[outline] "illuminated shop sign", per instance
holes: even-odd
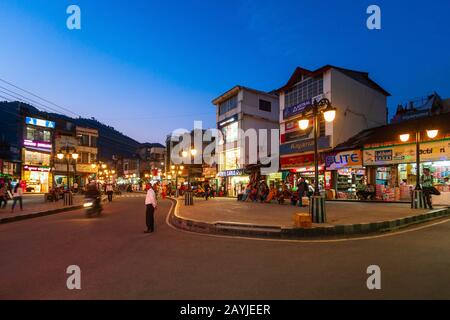
[[[37,148],[41,149],[50,150],[52,149],[52,144],[44,142],[34,141],[25,139],[23,143],[24,146],[27,147]]]
[[[48,167],[43,167],[33,166],[25,165],[23,168],[24,170],[29,171],[45,172],[49,172],[50,170],[50,168]]]
[[[33,118],[29,117],[26,117],[26,124],[43,127],[50,128],[55,128],[55,122],[42,119]]]
[[[403,144],[405,145],[400,145],[385,147],[381,147],[369,148],[364,150],[364,165],[380,165],[395,164],[414,163],[416,160],[416,148],[415,144]],[[445,161],[450,160],[450,140],[443,140],[439,141],[421,142],[420,149],[420,157],[421,161]]]
[[[350,150],[352,151],[334,152],[329,154],[325,157],[326,167],[329,170],[334,170],[345,167],[362,167],[362,155],[360,150]]]
[[[290,170],[290,172],[295,173],[304,173],[315,172],[315,167],[313,166],[309,166],[307,167],[302,167]],[[319,166],[318,169],[318,171],[324,171],[324,166]]]
[[[228,170],[219,172],[218,175],[219,177],[223,177],[238,176],[244,175],[244,169],[237,169],[235,170]]]
[[[237,117],[237,115],[235,115],[231,117],[226,119],[223,121],[218,123],[218,128],[221,128],[238,120]]]

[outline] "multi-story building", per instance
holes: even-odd
[[[283,172],[283,177],[288,183],[295,184],[298,177],[301,176],[313,181],[314,173],[314,145],[312,125],[304,131],[299,128],[298,120],[302,117],[303,112],[311,106],[314,100],[318,101],[322,98],[327,98],[336,109],[336,116],[334,122],[325,122],[321,116],[320,125],[320,132],[318,144],[321,159],[319,167],[319,181],[325,185],[330,185],[332,174],[325,175],[325,164],[323,160],[323,154],[363,130],[387,124],[387,98],[390,94],[371,79],[367,73],[327,65],[313,71],[301,68],[297,68],[288,81],[282,88],[278,89],[280,106],[280,165]]]
[[[211,141],[204,141],[201,139],[200,145],[195,143],[196,135],[200,135],[196,138],[202,138],[206,132],[206,130],[199,129],[188,132],[168,135],[166,139],[166,160],[165,165],[166,179],[177,184],[198,183],[202,183],[207,180],[209,181],[212,186],[217,185],[216,176],[216,163],[211,164],[207,163],[204,158],[204,152],[208,145],[215,142],[215,138],[211,136]],[[180,153],[177,155],[173,154],[177,148]],[[189,144],[185,144],[184,139],[189,139]],[[212,150],[211,156],[215,155],[214,151]],[[178,156],[178,159],[173,159],[173,156]]]
[[[427,96],[411,100],[403,106],[402,104],[399,104],[397,108],[396,113],[392,119],[391,118],[391,123],[397,123],[409,120],[426,117],[430,117],[430,116],[448,113],[450,112],[450,99],[442,99],[436,92]]]
[[[236,196],[243,191],[246,185],[249,182],[251,173],[248,169],[250,165],[257,165],[258,163],[252,163],[250,152],[252,146],[248,144],[254,144],[259,145],[257,152],[260,154],[270,155],[272,151],[270,149],[271,129],[279,129],[279,101],[277,95],[237,85],[212,101],[216,108],[217,129],[221,130],[223,137],[222,141],[217,142],[221,145],[220,149],[218,169],[219,182],[223,191],[230,196]],[[262,150],[259,134],[257,137],[258,141],[246,142],[246,137],[243,133],[254,130],[258,133],[260,129],[264,129],[269,130],[265,144],[269,148],[266,150]]]
[[[76,167],[78,176],[77,179],[81,186],[86,185],[89,181],[95,177],[97,173],[98,167],[96,166],[98,158],[98,145],[97,143],[99,135],[97,129],[76,126],[77,147],[77,151],[79,155],[77,162],[77,167]]]
[[[41,193],[47,193],[52,183],[52,178],[51,167],[52,163],[53,139],[55,127],[55,122],[45,119],[38,118],[26,115],[24,119],[22,151],[21,180],[26,192]]]
[[[65,157],[62,159],[58,159],[56,155],[63,152],[68,148],[74,153],[78,153],[77,147],[78,143],[75,130],[75,125],[72,123],[62,119],[56,119],[56,125],[54,137],[54,155],[52,159],[53,166],[52,170],[53,176],[53,182],[55,186],[62,187],[67,187],[69,182],[72,187],[77,173],[77,168],[76,164],[77,160],[72,157]]]
[[[165,162],[166,148],[162,144],[158,143],[142,143],[138,149],[138,155],[141,161],[140,166],[140,176],[151,176],[155,179],[160,180],[164,171],[165,166]]]

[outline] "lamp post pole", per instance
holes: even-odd
[[[416,130],[415,133],[416,155],[416,184],[415,188],[411,193],[411,209],[419,209],[426,208],[424,192],[421,186],[420,181],[420,152],[421,134],[421,130]],[[433,129],[431,130],[426,130],[427,135],[429,139],[434,139],[438,134],[439,130]],[[400,135],[400,140],[405,143],[409,140],[411,134],[407,133]]]
[[[319,162],[318,141],[318,136],[319,136],[318,132],[320,124],[319,119],[318,105],[317,101],[314,101],[313,108],[313,115],[314,129],[313,127],[314,135],[314,156],[315,176],[314,195],[316,196],[320,196],[319,185]]]
[[[309,125],[309,120],[308,116],[313,118],[314,163],[315,173],[314,190],[314,194],[310,202],[310,206],[309,206],[312,222],[317,223],[326,223],[325,197],[321,195],[319,188],[319,145],[318,147],[320,130],[320,116],[323,114],[325,121],[330,122],[334,121],[336,113],[336,109],[332,106],[330,101],[326,98],[324,98],[318,101],[314,100],[309,108],[303,112],[302,118],[299,121],[299,128],[302,130],[306,130]]]
[[[416,131],[416,185],[415,190],[420,190],[422,189],[420,183],[420,131]]]
[[[70,190],[70,176],[69,159],[69,154],[66,154],[65,158],[66,162],[67,170],[67,186],[69,192]]]

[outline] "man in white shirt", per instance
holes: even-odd
[[[147,192],[145,201],[146,209],[146,219],[147,231],[144,232],[146,233],[150,233],[154,232],[154,212],[157,208],[157,204],[156,195],[153,189],[153,185],[152,187],[151,183]]]

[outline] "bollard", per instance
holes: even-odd
[[[64,204],[65,206],[69,206],[73,205],[73,197],[71,192],[68,192],[64,193]]]
[[[191,191],[186,191],[185,194],[185,205],[188,206],[190,205],[194,205],[193,200],[193,192]]]
[[[411,208],[414,209],[424,209],[425,207],[425,198],[423,192],[423,190],[413,190],[411,194]]]
[[[325,201],[325,197],[321,196],[312,196],[310,200],[310,204],[309,208],[310,210],[310,214],[312,218],[312,222],[315,223],[326,223],[326,216]]]

